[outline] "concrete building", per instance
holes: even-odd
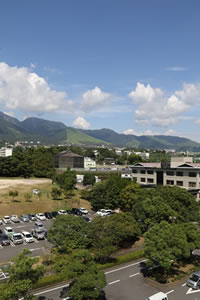
[[[0,149],[0,157],[5,157],[12,156],[13,149],[11,148],[6,148],[4,147]]]
[[[138,183],[142,185],[153,185],[151,186],[161,185],[178,186],[187,189],[199,199],[200,183],[200,163],[193,163],[192,157],[172,157],[170,164],[165,162],[163,163],[138,163],[132,166],[128,167],[132,169],[132,179]]]
[[[84,157],[84,168],[87,169],[96,168],[96,161],[95,161],[92,159],[88,157]]]
[[[70,168],[84,168],[84,157],[74,153],[70,151],[65,151],[61,152],[55,156],[55,167],[58,168],[65,169],[69,167]]]

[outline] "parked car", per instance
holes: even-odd
[[[12,242],[16,245],[24,243],[23,242],[23,238],[21,233],[14,233],[12,237],[11,238]]]
[[[193,289],[200,289],[200,271],[196,271],[198,272],[193,273],[189,278],[186,283],[188,287],[191,287]]]
[[[53,218],[57,218],[56,217],[58,214],[58,212],[56,211],[52,211],[54,212],[51,212]]]
[[[45,212],[44,214],[47,219],[52,219],[52,214],[49,212]]]
[[[79,210],[81,209],[76,208],[72,208],[72,212],[74,215],[81,216],[82,214],[83,213]]]
[[[11,218],[10,218],[13,223],[19,223],[20,221],[17,215],[12,215]]]
[[[22,231],[23,240],[27,243],[28,243],[34,242],[33,236],[31,235],[32,234],[26,231]]]
[[[3,221],[5,224],[11,224],[11,220],[9,216],[4,216]]]
[[[81,207],[80,210],[81,213],[84,214],[88,214],[88,210],[85,208]]]
[[[168,298],[167,294],[166,294],[162,292],[159,292],[147,298],[147,300],[168,300]]]
[[[36,213],[36,218],[41,221],[47,220],[46,219],[46,218],[44,214],[42,213],[38,213],[37,215]]]
[[[83,219],[88,222],[91,222],[91,219],[90,218],[86,216],[82,216]]]
[[[36,195],[37,195],[41,192],[37,189],[33,189],[32,193]]]
[[[38,221],[36,223],[35,221],[34,228],[44,230],[44,227],[43,223],[42,223]]]
[[[10,241],[9,237],[5,234],[0,234],[0,242],[2,246],[10,245]]]
[[[73,214],[72,210],[66,210],[67,214],[69,214],[73,215]]]
[[[99,210],[95,213],[99,216],[103,216],[101,217],[107,216],[111,214],[112,214],[112,210],[106,209],[101,209]]]
[[[3,223],[3,222],[0,218],[0,225],[4,224]]]
[[[13,229],[14,228],[9,227],[5,227],[4,232],[7,236],[8,235],[9,238],[12,238],[13,234],[15,233]]]
[[[58,211],[59,216],[60,215],[64,215],[62,214],[66,215],[67,214],[66,210],[62,210],[62,209]]]
[[[41,230],[41,229],[34,228],[32,231],[32,233],[33,237],[34,237],[38,240],[45,239],[45,230]]]
[[[28,215],[24,214],[23,213],[20,217],[20,219],[24,222],[29,222],[29,218]]]
[[[28,216],[31,221],[35,221],[36,219],[36,215],[32,213],[31,212]]]

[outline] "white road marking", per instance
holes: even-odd
[[[107,284],[110,285],[120,282],[120,280],[116,280],[114,281]]]
[[[129,276],[130,278],[136,276],[140,274],[141,273],[136,273],[134,274],[133,274]]]
[[[175,291],[173,290],[170,291],[164,294],[168,294],[167,295]]]
[[[196,290],[194,290],[191,288],[190,287],[186,293],[187,294],[199,293],[200,291],[200,289]]]
[[[181,285],[184,287],[185,285],[186,287],[186,283],[185,283]]]
[[[22,225],[18,226],[14,226],[11,228],[23,228],[27,226],[25,225]]]
[[[28,249],[31,251],[34,251],[42,249],[43,247],[39,248]]]
[[[56,287],[51,289],[47,290],[37,293],[34,294],[34,296],[36,296],[46,293],[56,290],[62,288],[67,287],[70,285],[68,284],[64,284],[66,285]]]
[[[141,262],[145,262],[147,260],[144,260],[142,261],[128,265],[129,266],[126,266],[116,269],[106,272],[105,273],[106,275],[114,272],[119,271],[123,269],[125,269],[129,267],[133,267],[132,266],[140,264]]]

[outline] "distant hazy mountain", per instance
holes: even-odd
[[[57,144],[64,143],[88,145],[98,145],[107,144],[124,147],[136,147],[154,149],[173,149],[183,151],[189,150],[192,151],[200,151],[200,144],[189,139],[173,136],[166,136],[162,135],[152,136],[140,136],[119,134],[114,131],[109,129],[91,130],[79,130],[71,127],[67,127],[64,123],[52,121],[31,117],[21,122],[17,119],[0,112],[0,139],[3,140],[13,142],[18,140],[21,141],[39,141],[46,144]]]

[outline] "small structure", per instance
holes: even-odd
[[[84,168],[87,169],[96,168],[96,161],[92,159],[89,157],[84,157]]]
[[[0,149],[0,157],[5,157],[12,156],[13,149],[12,148],[8,148],[4,147]]]
[[[84,168],[84,157],[80,155],[74,153],[70,151],[63,151],[59,153],[55,156],[55,167],[58,168],[64,169],[71,168]]]

